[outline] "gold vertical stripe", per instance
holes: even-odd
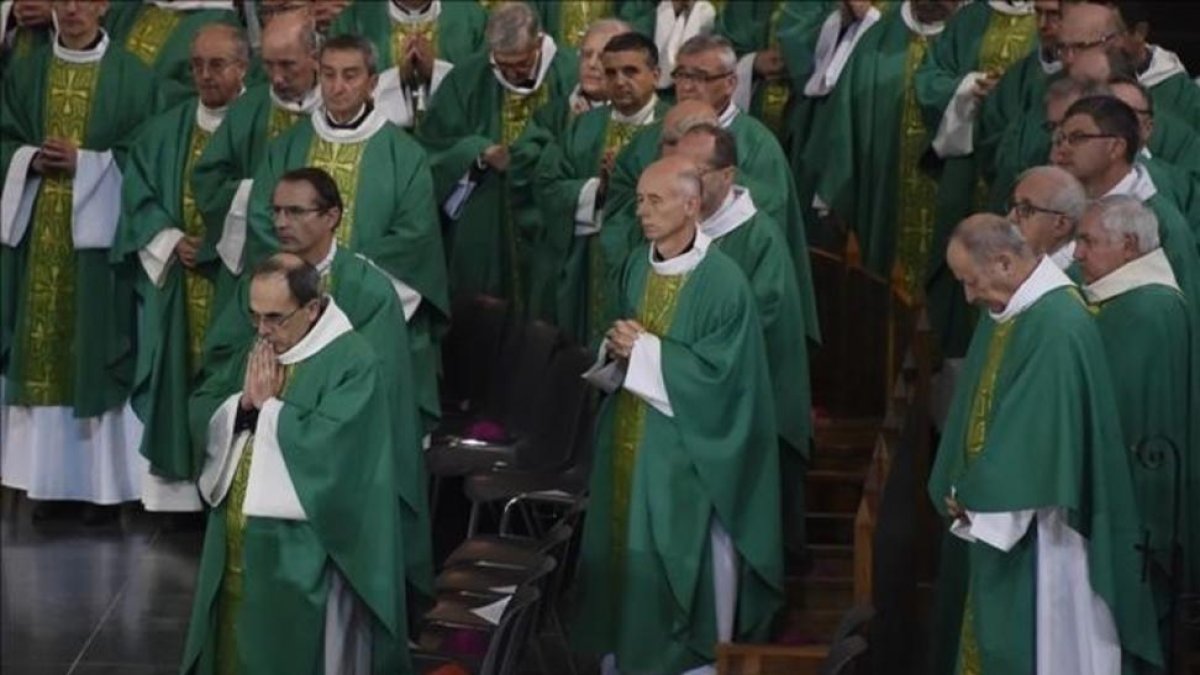
[[[276,105],[272,104],[267,127],[267,141],[272,140],[288,130],[300,120],[301,115],[287,110]]]
[[[588,273],[586,279],[587,289],[587,323],[591,339],[599,338],[607,327],[602,325],[608,300],[606,279],[608,275],[602,248],[598,237],[594,236],[588,240]],[[634,124],[618,122],[610,119],[607,124],[601,158],[602,162],[605,154],[618,152],[628,144],[634,134],[640,127]]]
[[[153,67],[168,39],[182,20],[182,15],[178,12],[161,9],[157,6],[148,4],[142,10],[130,31],[125,44],[126,49],[149,67]]]
[[[185,302],[188,344],[189,372],[196,373],[200,369],[204,337],[209,326],[214,283],[194,270],[184,268]],[[206,229],[193,193],[191,177],[196,163],[211,137],[210,133],[196,126],[192,132],[192,137],[183,175],[182,216],[186,235],[204,240]]]
[[[560,0],[560,35],[563,42],[569,47],[578,48],[582,44],[583,38],[591,24],[598,20],[612,16],[612,0]]]
[[[790,81],[784,79],[766,82],[763,88],[760,118],[762,122],[778,136],[784,131],[784,114],[791,95]],[[775,50],[779,49],[778,28],[784,9],[784,4],[781,0],[777,0],[770,16],[768,28],[768,49]]]
[[[900,123],[897,204],[897,232],[894,274],[904,297],[912,300],[921,295],[931,253],[936,203],[937,182],[920,169],[920,160],[927,144],[927,135],[913,84],[914,74],[928,50],[928,39],[923,36],[912,36],[909,42],[905,66],[904,92]]]
[[[995,394],[995,387],[999,371],[1016,319],[996,324],[989,342],[984,365],[972,401],[966,439],[964,468],[968,467],[982,454],[987,435],[987,426],[992,410]]]
[[[406,23],[392,22],[391,40],[392,60],[393,65],[398,65],[402,60],[411,40],[418,36],[422,37],[430,43],[434,56],[439,56],[439,47],[438,43],[439,35],[437,20],[428,20],[420,23]]]
[[[507,146],[515,142],[523,132],[534,112],[547,102],[549,92],[547,83],[543,83],[537,90],[527,95],[521,95],[505,89],[501,113],[501,144]]]
[[[309,165],[324,169],[334,178],[342,197],[344,208],[341,221],[336,232],[338,244],[352,248],[353,232],[357,200],[357,191],[360,178],[361,160],[368,140],[352,143],[340,143],[330,142],[314,135],[309,155]]]

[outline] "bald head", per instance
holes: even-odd
[[[193,80],[202,103],[209,108],[224,108],[241,92],[249,62],[249,46],[243,33],[239,28],[224,24],[210,24],[200,29],[193,40],[191,50],[191,64]]]
[[[668,110],[663,120],[661,141],[662,149],[673,148],[678,142],[681,136],[689,130],[704,124],[718,124],[718,115],[711,105],[701,100],[681,101]]]
[[[976,214],[961,222],[952,235],[947,250],[947,262],[955,277],[962,283],[967,301],[996,313],[1004,310],[1017,290],[1034,271],[1039,259],[1026,242],[1018,226],[1003,217],[992,214]]]
[[[1051,255],[1070,242],[1087,203],[1086,193],[1082,185],[1072,174],[1057,166],[1039,166],[1025,171],[1018,179],[1010,199],[1008,218],[1018,225],[1025,239],[1036,255]]]
[[[1107,68],[1104,53],[1106,49],[1119,48],[1124,32],[1117,11],[1106,4],[1087,2],[1074,3],[1065,3],[1062,9],[1062,24],[1059,31],[1061,58],[1065,70],[1069,76],[1079,79],[1090,77]]]
[[[683,251],[691,241],[700,215],[701,201],[701,186],[700,175],[694,162],[684,157],[668,157],[652,163],[644,170],[639,178],[637,189],[637,212],[644,234],[662,257],[669,258]]]
[[[309,12],[289,11],[274,16],[269,22],[263,32],[261,49],[263,66],[275,94],[282,100],[292,102],[302,100],[306,94],[316,86],[317,60],[317,41],[315,25]]]

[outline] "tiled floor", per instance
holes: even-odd
[[[0,671],[7,675],[155,675],[177,673],[187,627],[202,538],[200,532],[164,532],[155,520],[126,506],[119,523],[98,527],[86,527],[75,519],[32,525],[31,503],[11,490],[0,491]]]

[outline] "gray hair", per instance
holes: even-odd
[[[731,72],[737,67],[737,57],[732,43],[726,38],[718,35],[704,34],[699,34],[685,41],[680,47],[677,53],[677,60],[686,55],[695,55],[712,51],[720,51],[722,66],[725,71]]]
[[[1110,195],[1099,198],[1088,205],[1088,211],[1097,210],[1101,225],[1110,237],[1123,237],[1131,234],[1136,240],[1139,254],[1146,254],[1160,246],[1158,219],[1153,211],[1145,206],[1139,199],[1130,195]]]
[[[986,264],[999,255],[1006,253],[1022,259],[1032,259],[1034,254],[1017,225],[1002,216],[988,213],[974,214],[958,224],[952,235],[951,241],[958,241],[966,250],[977,264]]]
[[[700,198],[702,195],[702,183],[700,174],[695,168],[689,168],[679,171],[676,175],[676,187],[679,193],[686,198]]]
[[[196,42],[205,34],[209,32],[222,33],[233,43],[234,50],[237,60],[245,65],[249,64],[251,53],[249,42],[244,31],[239,27],[221,23],[216,23],[204,26],[198,30],[193,38],[191,47],[194,49]]]
[[[541,23],[537,14],[526,2],[504,2],[491,10],[486,27],[485,36],[488,47],[492,52],[505,53],[517,52],[526,49],[537,39],[541,32]]]
[[[360,35],[352,34],[342,34],[325,40],[321,47],[319,56],[323,56],[328,51],[358,51],[364,60],[368,75],[375,76],[378,72],[378,66],[379,58],[377,49],[372,41]]]
[[[1066,216],[1072,223],[1073,227],[1082,217],[1088,202],[1085,189],[1075,176],[1058,166],[1047,165],[1033,167],[1021,173],[1016,180],[1018,184],[1030,178],[1041,177],[1052,183],[1054,190],[1052,195],[1042,207],[1060,212]]]

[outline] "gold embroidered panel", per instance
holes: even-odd
[[[928,49],[928,39],[923,36],[911,36],[906,57],[903,101],[899,131],[897,205],[897,230],[894,279],[905,298],[910,302],[921,296],[930,258],[936,208],[937,182],[920,169],[920,160],[928,143],[927,135],[915,91],[914,76]]]
[[[301,115],[287,110],[275,105],[271,105],[271,109],[268,120],[267,131],[267,140],[269,141],[274,139],[292,127],[301,119]]]
[[[145,5],[131,29],[125,44],[126,49],[149,67],[154,66],[163,47],[182,20],[181,13],[162,9],[154,5]]]
[[[197,271],[184,269],[184,276],[188,345],[189,371],[194,374],[200,370],[204,339],[210,320],[213,291],[213,283]],[[193,128],[191,141],[183,174],[182,206],[181,210],[185,234],[190,237],[197,237],[204,240],[206,228],[196,204],[191,178],[196,163],[212,135],[198,126]]]
[[[336,143],[327,141],[314,134],[310,150],[308,164],[325,170],[333,177],[341,194],[344,206],[341,222],[336,231],[338,245],[352,248],[353,234],[357,201],[357,190],[360,178],[360,163],[368,140],[352,143]]]
[[[549,93],[548,84],[544,83],[537,90],[528,95],[519,95],[505,89],[501,113],[501,136],[500,143],[506,146],[510,145],[520,137],[533,113],[547,102]]]
[[[586,33],[591,24],[600,19],[611,17],[613,13],[612,0],[560,0],[560,37],[567,46],[578,48],[581,44]]]

